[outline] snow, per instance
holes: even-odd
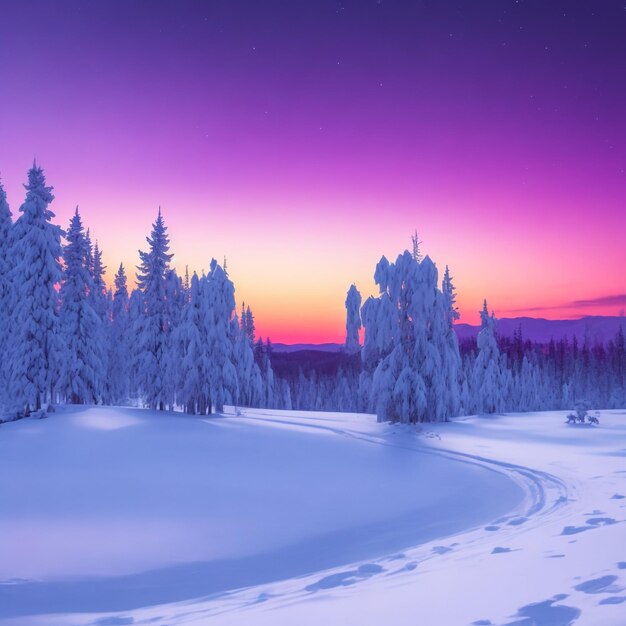
[[[206,624],[231,625],[406,624],[623,624],[626,582],[626,411],[604,411],[599,427],[565,426],[565,412],[465,418],[449,423],[416,426],[378,424],[372,415],[245,410],[242,416],[203,418],[135,409],[66,407],[44,420],[29,419],[0,426],[0,625]]]

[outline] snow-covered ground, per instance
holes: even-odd
[[[0,625],[109,626],[126,624],[307,625],[410,625],[505,624],[553,626],[568,624],[626,625],[626,411],[603,412],[600,427],[566,426],[561,412],[465,419],[420,429],[376,423],[374,416],[249,410],[235,418],[196,418],[138,410],[101,408],[65,409],[44,420],[29,419],[0,426]]]

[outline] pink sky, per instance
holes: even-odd
[[[622,32],[617,19],[607,13],[601,27],[580,13],[564,22],[558,11],[544,10],[540,20],[522,8],[503,13],[498,3],[485,3],[480,12],[450,17],[436,7],[405,9],[387,5],[349,4],[341,17],[323,7],[304,17],[293,8],[267,13],[237,6],[203,9],[202,5],[157,3],[147,16],[137,5],[83,3],[64,13],[44,2],[35,16],[18,6],[7,10],[0,56],[3,96],[0,105],[0,170],[14,215],[23,198],[22,183],[35,155],[55,189],[54,211],[64,228],[76,204],[101,246],[111,275],[121,260],[132,271],[160,204],[170,231],[175,267],[199,270],[226,256],[238,299],[252,305],[260,334],[284,342],[343,341],[345,292],[354,281],[365,297],[374,292],[373,268],[382,254],[392,259],[408,245],[415,227],[441,273],[448,263],[458,290],[462,321],[475,323],[484,296],[499,316],[530,315],[555,318],[618,314],[626,305],[626,195],[623,109],[626,104]]]

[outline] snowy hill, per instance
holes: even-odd
[[[567,624],[582,616],[581,624],[619,624],[624,608],[626,521],[626,411],[605,412],[598,428],[565,426],[563,412],[468,419],[421,429],[377,423],[371,415],[247,411],[242,416],[203,418],[141,410],[97,407],[85,409],[64,409],[45,420],[28,419],[0,426],[0,563],[0,623],[5,626],[130,624],[134,623],[266,625],[340,623],[381,624],[393,613],[393,624]]]

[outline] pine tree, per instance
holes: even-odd
[[[129,384],[129,394],[134,403],[139,403],[140,395],[140,368],[142,360],[141,355],[136,348],[137,341],[141,333],[144,316],[144,298],[142,292],[138,289],[134,289],[130,295],[128,307],[128,326],[130,338],[131,354],[128,365],[129,369],[128,386]]]
[[[94,287],[87,265],[87,247],[80,215],[77,207],[66,235],[67,242],[63,251],[64,267],[62,283],[59,294],[61,299],[60,318],[60,328],[65,348],[61,367],[59,389],[62,395],[73,404],[96,403],[101,399],[105,382],[104,356],[106,351],[102,326],[103,322],[94,307],[94,301],[89,297]]]
[[[11,367],[9,388],[11,397],[18,411],[28,411],[33,408],[38,409],[47,401],[52,400],[52,393],[58,371],[62,347],[58,334],[58,308],[59,302],[57,288],[61,279],[61,268],[59,260],[62,254],[61,243],[62,230],[51,222],[55,214],[48,208],[53,199],[52,188],[46,185],[45,177],[42,169],[35,164],[28,172],[28,182],[25,186],[26,198],[20,209],[21,214],[14,225],[11,249],[11,257],[14,263],[9,273],[14,295],[11,319],[11,338],[9,352]]]
[[[442,283],[442,292],[444,299],[444,303],[446,314],[446,320],[450,328],[453,328],[454,322],[460,318],[460,314],[456,305],[456,289],[453,284],[448,265],[446,266]]]
[[[248,306],[245,313],[245,324],[246,334],[247,338],[250,343],[251,347],[255,345],[255,323],[254,316],[249,306]]]
[[[175,269],[170,269],[166,272],[165,281],[166,317],[168,321],[170,337],[178,326],[180,322],[187,303],[188,296],[185,291],[183,281],[177,274]],[[168,374],[165,378],[165,385],[163,389],[163,398],[167,405],[172,411],[175,407],[176,391],[175,376]],[[169,345],[166,356],[166,370],[174,372],[178,366],[173,348]]]
[[[185,274],[183,284],[183,288],[185,295],[185,301],[187,302],[189,301],[190,289],[190,283],[189,270],[187,264],[185,267]]]
[[[239,321],[239,331],[236,335],[233,328],[233,335],[235,343],[234,348],[234,360],[237,371],[239,394],[238,404],[245,406],[262,406],[264,401],[264,393],[263,382],[261,372],[255,360],[252,346],[247,333],[245,309],[245,305],[242,305],[242,317]]]
[[[94,251],[89,228],[88,227],[85,235],[86,249],[86,266],[91,276],[93,282],[94,274]]]
[[[138,356],[137,371],[139,386],[145,402],[150,408],[164,410],[166,405],[166,377],[168,341],[170,326],[167,314],[166,287],[166,276],[172,256],[169,252],[169,240],[163,218],[159,207],[157,219],[153,224],[151,236],[146,238],[149,248],[147,252],[139,251],[141,263],[138,267],[137,284],[143,295],[143,314],[140,320],[138,343]]]
[[[129,296],[127,286],[127,279],[124,266],[120,263],[114,282],[115,288],[111,310],[111,319],[109,337],[108,379],[109,397],[112,404],[123,404],[130,396],[130,383],[131,345],[132,337],[129,314]]]
[[[489,313],[486,300],[484,300],[483,308],[480,313],[481,321],[481,330],[477,338],[478,354],[474,363],[472,391],[474,400],[474,408],[479,413],[494,413],[503,410],[503,390],[505,386],[505,374],[501,357],[495,334],[496,324],[496,319],[494,315]]]
[[[345,303],[347,315],[346,316],[346,334],[345,349],[348,354],[354,354],[360,350],[359,332],[362,326],[360,313],[361,303],[361,294],[353,283],[348,291]]]
[[[176,382],[176,398],[178,403],[183,406],[187,413],[193,414],[206,412],[208,401],[203,395],[203,375],[207,367],[207,360],[206,347],[202,340],[201,330],[202,320],[202,301],[200,291],[200,283],[198,276],[194,273],[191,280],[189,294],[189,301],[182,313],[181,321],[172,334],[172,362],[173,368],[170,375]]]
[[[97,240],[93,248],[93,254],[91,258],[87,254],[88,262],[87,268],[91,267],[91,273],[93,286],[92,291],[93,305],[99,316],[104,320],[106,313],[106,285],[104,279],[106,268],[103,263],[102,257],[102,253]]]
[[[12,304],[12,291],[9,277],[11,265],[11,253],[12,215],[8,205],[6,193],[0,181],[0,406],[6,405],[7,400],[6,395],[9,374],[8,343],[10,336],[10,312]]]
[[[208,402],[207,411],[223,412],[225,404],[236,404],[239,394],[237,372],[234,366],[234,345],[231,322],[235,312],[234,285],[226,275],[221,266],[213,259],[201,293],[203,300],[202,312],[203,324],[203,332],[209,364],[208,372],[206,376],[209,385]]]
[[[456,337],[447,322],[444,294],[437,287],[437,269],[428,255],[420,262],[416,243],[413,255],[406,251],[392,264],[383,256],[376,268],[374,276],[380,291],[379,298],[368,298],[361,311],[366,338],[361,354],[364,370],[359,383],[360,393],[364,398],[367,410],[375,410],[380,421],[388,420],[406,422],[442,421],[458,413],[460,405],[460,359]]]

